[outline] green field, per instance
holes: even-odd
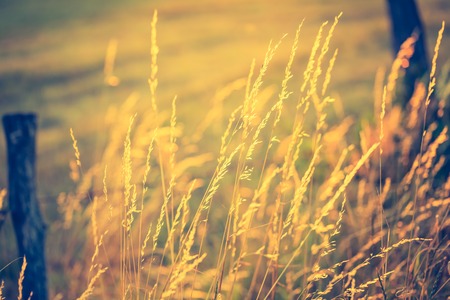
[[[285,1],[276,4],[269,1],[201,1],[181,3],[177,1],[129,1],[125,4],[119,1],[109,1],[107,5],[97,1],[65,4],[61,1],[44,1],[26,4],[5,0],[0,6],[0,104],[2,113],[34,111],[40,116],[39,146],[39,189],[43,196],[54,195],[66,187],[67,160],[71,153],[69,128],[73,128],[83,145],[81,151],[92,152],[93,141],[100,138],[105,113],[108,107],[122,103],[131,93],[138,92],[141,98],[139,106],[149,106],[149,95],[147,81],[149,74],[149,24],[154,9],[158,9],[160,17],[158,39],[160,48],[159,69],[159,96],[162,106],[168,107],[173,95],[179,96],[179,118],[186,123],[203,117],[202,107],[206,107],[218,89],[239,78],[246,77],[253,57],[260,64],[270,40],[277,40],[286,33],[293,33],[300,22],[305,19],[295,70],[302,71],[319,25],[325,21],[331,21],[340,11],[344,12],[331,47],[340,49],[331,84],[332,91],[342,100],[345,113],[366,118],[372,114],[375,73],[380,68],[388,69],[392,59],[389,43],[389,25],[384,4],[380,1],[363,2],[359,1]],[[419,1],[431,48],[441,22],[448,19],[449,4],[445,0]],[[110,39],[117,39],[118,47],[114,73],[120,80],[120,85],[113,88],[104,85],[103,67],[106,49]],[[277,79],[283,70],[291,42],[285,42],[275,59],[270,74]],[[440,66],[444,63],[450,45],[444,38]],[[2,137],[0,155],[4,162],[5,149]],[[0,185],[5,186],[5,172],[0,172]],[[88,155],[86,163],[93,163]]]
[[[39,129],[37,154],[38,182],[38,194],[45,217],[50,223],[60,219],[55,205],[58,194],[73,192],[77,186],[70,178],[69,162],[75,158],[69,129],[73,129],[77,139],[84,171],[101,162],[105,145],[110,141],[114,124],[127,126],[131,115],[135,113],[138,122],[155,116],[148,114],[152,105],[148,81],[151,70],[151,21],[154,11],[158,10],[157,42],[159,47],[157,99],[163,122],[168,128],[173,97],[177,96],[178,147],[183,147],[193,141],[181,137],[193,135],[211,109],[217,109],[214,101],[227,85],[247,79],[252,59],[256,60],[256,71],[262,64],[270,40],[276,42],[287,33],[269,68],[264,83],[264,92],[272,98],[278,94],[295,32],[300,23],[305,20],[300,33],[298,52],[292,67],[293,76],[289,88],[296,96],[319,26],[326,21],[332,23],[338,14],[343,12],[330,44],[331,51],[339,50],[328,93],[337,100],[328,112],[330,126],[340,123],[345,115],[352,117],[354,121],[349,140],[358,140],[358,132],[365,123],[373,123],[375,76],[380,70],[388,73],[393,59],[390,46],[390,27],[384,1],[292,0],[281,1],[231,0],[212,1],[142,0],[118,1],[71,1],[43,0],[39,2],[5,0],[0,2],[0,113],[35,112],[39,115]],[[447,23],[438,60],[438,81],[441,71],[450,66],[450,2],[446,0],[419,0],[418,4],[425,24],[430,56],[443,20]],[[192,153],[212,153],[216,157],[229,114],[244,100],[244,84],[236,83],[239,87],[229,93],[221,105],[217,122],[210,125]],[[119,79],[118,84],[108,84],[104,69],[107,47],[112,43],[118,45],[112,74]],[[0,172],[0,189],[7,187],[5,142],[2,131],[0,135],[0,161],[3,168]],[[73,294],[62,292],[70,280],[58,278],[57,271],[50,279],[52,296]],[[0,269],[10,261],[13,250],[0,250]],[[290,128],[292,120],[281,120],[281,128]],[[52,260],[50,269],[62,272],[57,262]],[[138,100],[129,109],[123,106],[131,99]],[[12,237],[9,233],[0,233],[1,249],[4,242],[1,238]],[[201,173],[200,168],[192,171],[189,178]],[[78,238],[85,239],[86,235],[80,228]],[[221,233],[210,242],[220,243]],[[138,160],[146,155],[141,152],[134,154]],[[216,158],[207,160],[208,171],[215,170],[208,164]],[[179,152],[187,157],[191,148]],[[325,175],[318,170],[317,179],[321,180]],[[55,250],[58,255],[65,250]],[[303,168],[308,163],[299,163]],[[159,210],[151,206],[153,212]]]

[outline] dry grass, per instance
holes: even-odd
[[[406,137],[403,144],[392,142],[397,135],[410,133],[404,124],[408,117],[390,102],[396,79],[402,73],[401,65],[395,63],[382,97],[377,128],[363,127],[360,145],[348,144],[345,138],[353,122],[347,118],[340,124],[330,125],[326,116],[332,112],[335,99],[327,93],[338,51],[333,49],[332,36],[340,16],[331,24],[323,23],[315,40],[301,82],[292,83],[294,62],[301,37],[301,24],[295,35],[283,77],[276,90],[263,86],[269,67],[280,45],[286,38],[270,43],[262,64],[252,62],[246,85],[240,79],[219,91],[211,110],[204,119],[185,125],[177,123],[177,97],[173,97],[171,112],[159,109],[158,88],[158,49],[156,35],[157,15],[155,11],[151,25],[151,65],[149,110],[136,112],[137,99],[132,95],[119,107],[111,110],[108,119],[110,138],[98,164],[85,171],[82,166],[83,150],[78,148],[74,132],[70,131],[75,151],[72,175],[77,184],[76,191],[60,197],[58,202],[62,221],[52,225],[57,238],[51,248],[59,249],[65,288],[52,290],[53,296],[71,299],[158,299],[162,298],[183,299],[294,299],[365,298],[376,299],[399,298],[436,299],[448,294],[449,214],[450,179],[443,180],[435,186],[444,158],[439,149],[447,143],[447,129],[417,124],[426,117],[416,113],[417,120],[410,128],[421,128],[423,135],[421,151],[401,180],[382,175],[394,152],[408,155]],[[233,90],[241,90],[244,99],[227,120],[222,118],[223,99]],[[411,107],[426,114],[430,90],[412,99]],[[113,73],[115,45],[111,44],[105,67],[106,80],[114,83]],[[200,140],[216,138],[217,153],[203,153]],[[210,137],[215,128],[224,128],[222,137]],[[184,126],[194,128],[192,135],[183,136]],[[436,83],[433,70],[428,90]]]

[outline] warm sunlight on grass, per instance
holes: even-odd
[[[274,5],[269,1],[231,1],[183,3],[157,1],[153,6],[137,0],[124,4],[113,0],[105,13],[96,2],[73,13],[56,1],[47,0],[46,4],[68,18],[61,27],[44,12],[18,30],[16,20],[3,21],[0,68],[0,100],[5,112],[16,110],[34,110],[40,113],[39,154],[39,191],[47,199],[40,202],[49,222],[46,241],[50,299],[411,299],[443,299],[450,292],[448,275],[450,179],[440,176],[448,150],[447,127],[436,124],[425,127],[430,95],[441,97],[442,112],[449,83],[440,72],[445,62],[437,57],[450,48],[440,1],[424,6],[424,17],[436,12],[429,36],[434,46],[433,69],[426,84],[418,84],[407,110],[391,102],[405,57],[398,58],[390,68],[387,20],[379,17],[385,7],[356,1],[304,4],[289,0]],[[21,286],[27,262],[7,264],[16,259],[14,245],[1,246],[0,254],[0,295],[22,298]],[[408,162],[412,136],[422,136],[420,152],[403,173],[395,168]],[[13,240],[10,221],[1,230],[0,241]],[[28,10],[10,2],[9,9],[27,16]],[[0,201],[6,179],[0,175]],[[22,270],[17,279],[13,269]]]
[[[246,75],[250,59],[263,57],[267,42],[294,30],[301,19],[306,18],[302,41],[306,44],[311,44],[320,24],[341,11],[345,12],[341,25],[334,37],[334,43],[340,50],[331,89],[344,101],[344,110],[351,114],[371,115],[370,106],[365,104],[372,90],[376,70],[389,64],[389,41],[385,8],[382,3],[364,3],[357,1],[322,3],[298,3],[293,0],[275,4],[269,1],[226,1],[214,3],[203,1],[182,4],[177,1],[158,1],[150,5],[144,1],[109,1],[108,5],[79,3],[69,5],[52,0],[44,0],[38,4],[5,3],[4,9],[0,9],[0,37],[0,70],[2,74],[0,95],[3,113],[20,110],[39,112],[41,134],[38,141],[40,154],[39,174],[55,182],[55,186],[69,186],[69,182],[59,175],[65,172],[70,149],[67,145],[67,136],[59,129],[72,127],[77,123],[84,124],[78,128],[80,143],[92,149],[97,148],[105,142],[93,142],[101,139],[104,120],[106,107],[119,104],[134,91],[146,99],[147,89],[145,80],[149,75],[148,51],[149,21],[153,7],[159,7],[161,22],[158,33],[165,38],[160,40],[160,97],[167,100],[177,93],[180,97],[179,105],[180,118],[194,114],[199,118],[206,113],[209,103],[218,89]],[[112,38],[118,42],[114,74],[121,80],[116,88],[104,86],[103,63],[108,43]],[[423,14],[431,30],[436,31],[440,20],[448,18],[439,1],[422,5]],[[283,44],[272,66],[267,83],[274,83],[283,72],[283,58],[289,54],[289,47]],[[308,47],[300,46],[295,68],[303,69],[308,56]],[[60,191],[44,183],[39,185],[42,193],[54,196]],[[229,102],[237,102],[240,97],[231,95]],[[88,157],[86,163],[92,165],[96,157]],[[160,105],[170,108],[170,99]],[[192,103],[199,103],[196,110],[192,111]],[[0,174],[1,183],[6,181],[4,175]],[[229,113],[234,105],[227,105]]]

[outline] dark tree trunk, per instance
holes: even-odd
[[[397,91],[396,102],[405,107],[413,94],[416,81],[422,79],[429,69],[429,60],[426,46],[426,42],[424,29],[415,0],[387,0],[389,16],[390,17],[392,34],[392,46],[394,57],[398,52],[403,42],[413,35],[417,38],[414,49],[414,53],[409,62],[409,67],[406,69],[402,84],[399,85],[400,89]]]
[[[36,115],[32,114],[14,114],[3,116],[3,122],[7,144],[8,174],[8,187],[9,207],[17,240],[19,256],[26,256],[27,264],[23,286],[23,299],[27,299],[32,292],[32,299],[41,300],[47,300],[46,268],[45,261],[45,225],[42,219],[37,200],[36,193],[35,146],[36,141],[37,119]]]

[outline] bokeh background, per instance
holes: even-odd
[[[158,35],[159,53],[159,100],[162,107],[169,107],[173,95],[178,95],[178,117],[181,121],[201,119],[216,91],[230,82],[247,75],[252,59],[260,65],[270,40],[278,41],[285,33],[289,34],[272,64],[269,77],[280,78],[287,60],[292,36],[300,22],[305,19],[300,38],[300,46],[294,69],[298,73],[303,71],[314,38],[321,23],[333,20],[337,14],[344,12],[333,38],[332,47],[339,49],[330,89],[341,100],[345,115],[355,115],[359,118],[369,118],[373,110],[373,87],[378,68],[388,69],[392,60],[389,23],[385,1],[340,1],[336,0],[318,1],[299,0],[269,1],[238,0],[208,1],[140,1],[82,1],[72,2],[49,0],[34,2],[3,0],[0,4],[0,106],[2,114],[13,112],[37,112],[39,117],[38,157],[39,191],[42,196],[50,199],[68,185],[68,159],[73,153],[68,129],[73,127],[81,146],[81,153],[95,153],[95,148],[101,147],[102,127],[108,107],[119,104],[133,93],[139,93],[139,105],[150,106],[147,79],[150,73],[150,22],[155,8],[159,13]],[[445,0],[422,0],[417,2],[426,28],[430,51],[442,21],[450,22],[450,3]],[[104,65],[106,53],[111,40],[117,47],[113,73],[119,80],[117,87],[105,84]],[[444,65],[450,51],[449,30],[446,30],[438,66]],[[5,165],[5,145],[2,131],[0,141],[0,161]],[[6,186],[6,171],[4,166],[0,174],[0,186]],[[85,164],[91,164],[96,157],[92,155],[84,155]]]
[[[77,137],[84,167],[88,168],[98,160],[108,135],[105,125],[110,110],[121,105],[131,96],[137,98],[137,112],[149,109],[151,104],[147,80],[150,74],[150,24],[154,9],[158,10],[157,40],[160,50],[158,60],[158,102],[162,111],[169,109],[173,98],[177,94],[177,117],[186,134],[202,121],[218,90],[247,75],[253,58],[257,66],[261,64],[270,40],[277,41],[287,33],[286,37],[271,65],[265,84],[278,83],[283,76],[294,32],[304,19],[298,53],[293,66],[294,77],[292,86],[299,87],[314,39],[321,24],[326,21],[332,22],[339,13],[344,12],[333,36],[331,47],[339,49],[330,87],[337,104],[335,119],[352,115],[357,123],[371,120],[373,113],[374,85],[377,71],[388,70],[393,59],[390,42],[390,26],[385,1],[333,0],[231,0],[209,1],[152,0],[68,1],[53,0],[27,1],[0,0],[0,115],[15,112],[36,112],[39,116],[38,153],[38,196],[47,221],[56,218],[51,212],[59,193],[73,189],[74,185],[70,178],[69,162],[75,157],[69,130],[73,129]],[[427,44],[431,54],[442,20],[447,22],[438,62],[438,72],[450,72],[450,2],[446,0],[417,0],[426,31]],[[2,130],[0,136],[0,189],[7,186],[6,151]],[[242,102],[242,94],[237,92],[228,97],[224,104],[224,116]],[[112,69],[105,75],[105,58],[108,54],[114,56]],[[202,141],[202,146],[217,151],[217,138],[209,145],[207,140]],[[0,251],[0,267],[4,264]]]

